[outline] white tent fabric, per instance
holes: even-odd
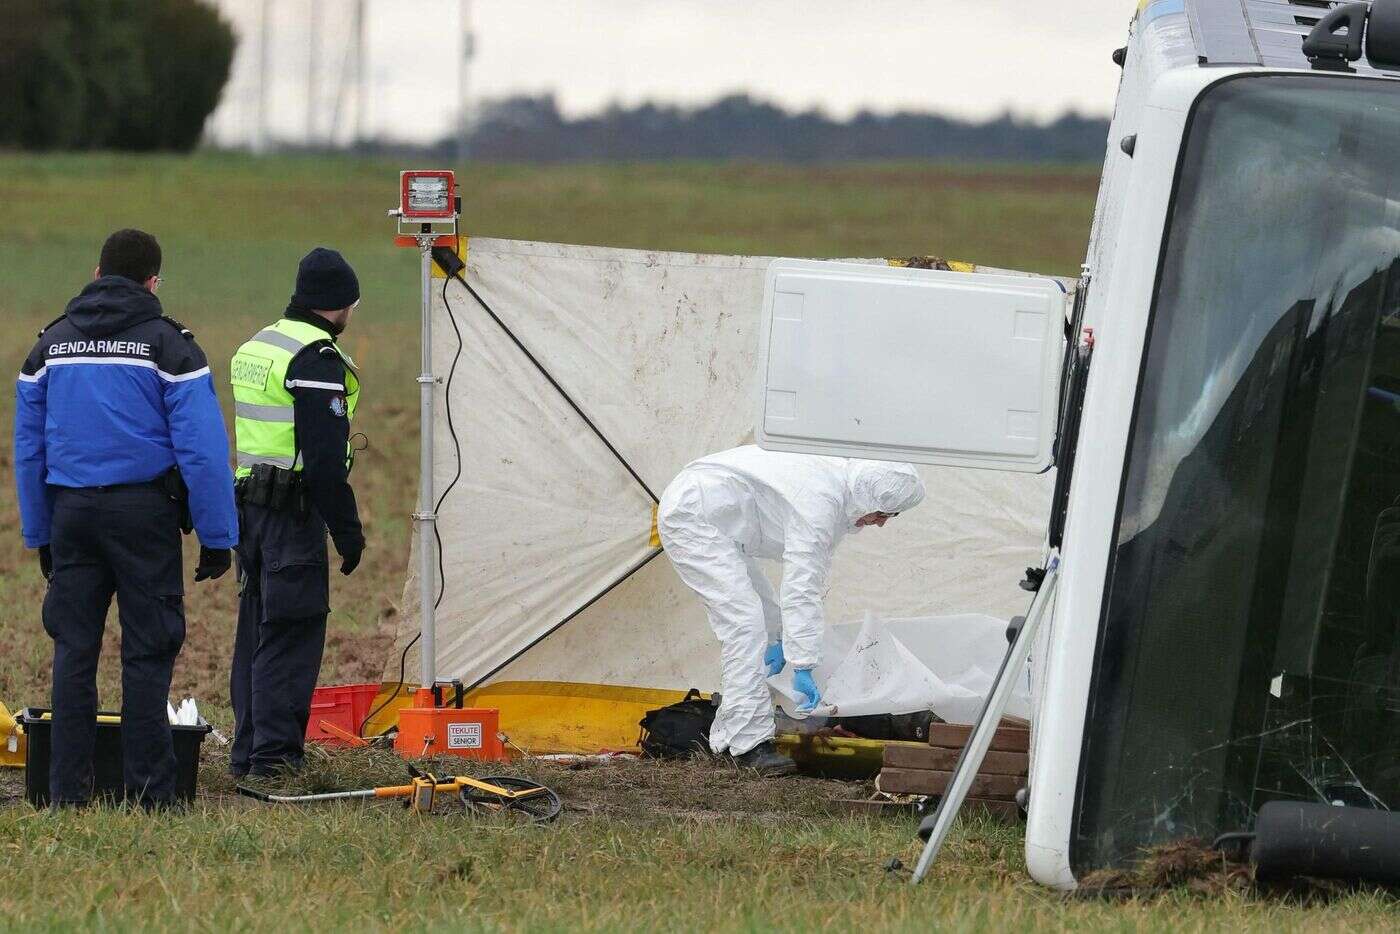
[[[450,390],[451,417],[461,444],[461,480],[439,510],[446,581],[437,621],[437,676],[471,685],[501,681],[562,681],[663,689],[718,688],[718,648],[699,601],[683,586],[651,539],[653,498],[689,460],[751,440],[759,313],[767,258],[669,253],[473,238],[467,252],[467,281],[616,449],[616,456],[473,298],[454,280],[446,292],[465,344]],[[827,607],[829,620],[979,613],[1004,619],[1025,609],[1027,595],[1016,587],[1021,571],[1039,560],[1053,477],[948,468],[921,468],[930,496],[917,510],[847,541],[837,555]],[[458,346],[438,286],[434,312],[434,371],[445,377]],[[458,469],[442,397],[435,432],[435,484],[441,492]],[[410,561],[398,647],[417,633],[417,559]]]
[[[822,693],[822,701],[809,715],[819,717],[856,717],[877,714],[906,714],[929,710],[948,723],[974,724],[1006,653],[1006,621],[985,615],[970,614],[908,619],[881,619],[868,612],[864,622],[829,626],[826,639],[827,658],[813,673]],[[792,717],[801,718],[790,670],[768,680],[776,702]],[[1031,712],[1029,678],[1025,672],[1014,689],[1005,714],[1028,720]]]

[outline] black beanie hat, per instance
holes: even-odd
[[[333,311],[348,307],[360,299],[359,283],[355,272],[338,251],[318,246],[304,257],[299,264],[296,280],[296,289],[291,301],[292,306],[311,311]]]

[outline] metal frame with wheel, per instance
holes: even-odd
[[[240,785],[236,791],[241,795],[269,803],[298,804],[357,799],[405,799],[410,811],[425,814],[431,812],[439,794],[457,795],[469,813],[477,815],[497,814],[520,815],[535,823],[550,823],[562,813],[562,801],[554,791],[531,780],[506,776],[494,776],[479,780],[470,776],[440,776],[422,772],[410,765],[411,784],[387,786],[352,791],[294,795],[268,793]]]
[[[919,834],[926,842],[912,877],[913,884],[918,884],[930,869],[948,834],[984,760],[1018,678],[1027,660],[1039,626],[1052,604],[1060,570],[1059,553],[1052,551],[1029,611],[1009,647],[973,730],[955,766],[952,777],[936,811],[920,824]]]
[[[461,784],[458,794],[460,799],[469,812],[486,815],[524,816],[537,823],[552,822],[562,811],[562,803],[555,792],[530,780],[506,776],[490,776],[482,780],[456,778]]]

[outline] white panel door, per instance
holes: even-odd
[[[1027,276],[950,272],[832,262],[780,259],[767,269],[761,331],[757,441],[764,449],[1040,473],[1051,466],[1066,299],[1064,287],[1055,279]]]

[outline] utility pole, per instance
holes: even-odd
[[[354,139],[358,142],[368,138],[369,112],[373,87],[368,52],[368,33],[369,29],[367,0],[357,0],[357,69],[358,89],[356,97],[356,108],[354,132]]]
[[[306,111],[305,144],[309,147],[315,144],[316,138],[316,121],[317,103],[319,94],[318,81],[319,58],[318,53],[321,15],[320,0],[310,0],[309,6]]]
[[[470,15],[470,0],[459,0],[460,54],[458,65],[457,161],[459,166],[469,158],[470,136],[470,110],[468,82],[469,78],[469,65],[474,53],[474,37],[471,30]]]
[[[330,128],[326,139],[332,147],[337,146],[342,120],[342,114],[346,107],[352,83],[358,87],[361,62],[364,8],[364,0],[354,0],[350,31],[346,44],[337,81]]]
[[[265,153],[269,148],[268,129],[268,79],[270,64],[270,19],[269,0],[260,0],[258,7],[259,31],[256,71],[256,123],[252,145],[253,153]]]

